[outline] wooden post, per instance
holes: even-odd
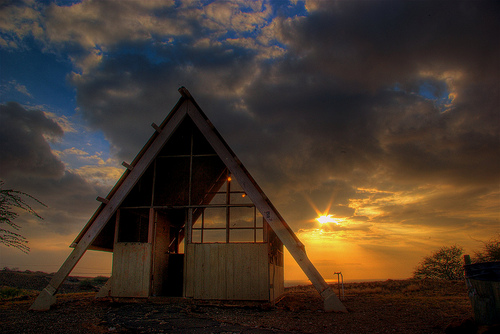
[[[474,318],[477,323],[481,325],[489,325],[500,324],[500,261],[492,262],[469,264],[464,265],[466,284],[467,284],[469,297],[474,313]]]
[[[129,164],[124,161],[122,162],[122,166],[123,166],[129,170],[132,171],[134,167],[133,166]]]

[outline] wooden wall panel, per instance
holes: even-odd
[[[152,245],[149,243],[116,243],[114,247],[113,260],[113,277],[111,289],[111,296],[116,297],[149,297],[151,278],[151,263]]]
[[[284,292],[284,267],[275,265],[275,264],[270,263],[269,266],[269,280],[272,284],[270,287],[270,300],[273,301],[280,297]]]
[[[186,290],[186,297],[192,297],[198,299],[219,299],[242,300],[269,300],[269,281],[267,244],[188,244],[186,254],[186,274],[191,276],[185,278]]]

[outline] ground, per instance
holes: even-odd
[[[36,296],[36,292],[22,296],[0,301],[0,329],[2,333],[114,333],[303,333],[444,333],[449,325],[472,317],[472,310],[467,295],[467,290],[464,281],[400,280],[391,280],[380,282],[346,284],[343,302],[349,313],[327,313],[322,311],[322,301],[313,286],[300,286],[287,289],[285,294],[276,305],[246,302],[200,301],[181,299],[158,299],[145,302],[123,303],[108,299],[95,300],[93,292],[74,292],[81,288],[91,288],[92,284],[82,284],[81,278],[65,283],[65,289],[73,293],[59,294],[56,303],[50,311],[44,312],[29,311],[29,307]],[[25,275],[25,285],[36,281],[40,275]],[[0,271],[0,285],[13,285],[11,276],[10,281],[3,279]],[[38,284],[44,286],[50,277],[30,286]],[[339,293],[335,284],[333,290]]]

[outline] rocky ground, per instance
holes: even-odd
[[[138,303],[119,303],[110,299],[96,300],[92,292],[60,294],[55,306],[49,312],[34,312],[28,310],[36,294],[0,301],[0,332],[5,333],[123,333],[297,333],[474,333],[478,332],[472,321],[463,320],[473,317],[464,282],[397,280],[379,282],[346,284],[344,304],[350,312],[345,314],[323,312],[321,300],[317,292],[310,286],[289,287],[282,299],[275,305],[245,302],[197,301],[182,299],[159,299]],[[75,281],[66,289],[77,289],[83,285]],[[481,328],[480,332],[491,332],[492,328]],[[6,285],[2,279],[0,274],[0,285]]]

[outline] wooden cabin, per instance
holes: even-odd
[[[126,171],[106,198],[97,198],[102,204],[72,244],[74,250],[30,309],[46,310],[54,303],[56,291],[87,249],[113,252],[112,276],[102,293],[117,298],[146,298],[154,296],[172,296],[199,299],[275,301],[284,291],[283,244],[287,248],[309,278],[325,301],[325,311],[345,311],[344,307],[307,257],[302,244],[185,88],[180,87],[181,98],[161,125],[152,124],[155,132],[131,164],[124,163]]]

